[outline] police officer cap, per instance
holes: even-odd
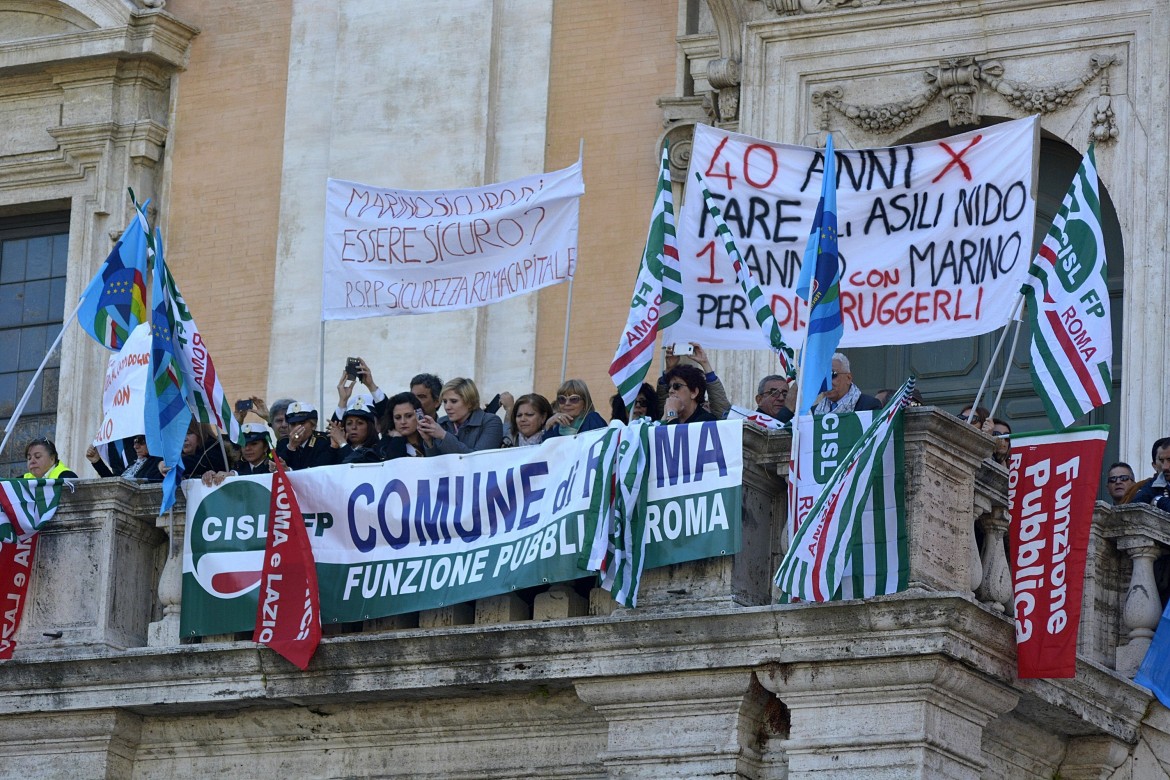
[[[358,396],[350,401],[343,415],[343,422],[347,417],[356,416],[365,419],[371,424],[375,424],[375,416],[367,398]]]
[[[286,422],[290,424],[299,424],[311,420],[315,422],[319,421],[318,413],[315,407],[311,404],[307,402],[295,401],[288,406],[286,411],[285,418]]]
[[[266,423],[258,423],[250,422],[241,425],[241,431],[244,437],[245,443],[257,441],[264,441],[270,448],[274,435],[272,430]]]

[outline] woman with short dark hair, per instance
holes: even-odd
[[[664,379],[667,389],[667,397],[661,422],[669,424],[715,421],[718,419],[713,414],[702,407],[706,392],[706,382],[705,373],[697,367],[687,364],[679,364],[666,373]]]

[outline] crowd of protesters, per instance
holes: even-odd
[[[535,392],[518,396],[503,391],[484,405],[474,380],[461,377],[444,382],[431,372],[413,376],[408,389],[389,396],[376,384],[371,369],[363,358],[350,358],[337,385],[338,405],[325,420],[312,403],[284,397],[269,406],[257,395],[235,403],[244,443],[238,448],[213,425],[191,422],[182,449],[183,477],[217,485],[227,477],[271,472],[277,457],[290,470],[349,463],[375,463],[405,457],[421,457],[541,444],[547,440],[606,427],[608,422],[596,408],[587,384],[578,378],[564,381],[551,399]],[[610,398],[609,419],[627,423],[641,418],[671,426],[726,418],[732,405],[701,344],[694,343],[676,353],[673,345],[665,349],[665,370],[654,385],[642,384],[630,409],[616,393]],[[1112,503],[1146,503],[1170,513],[1170,437],[1155,441],[1151,454],[1154,476],[1138,482],[1130,465],[1120,462],[1110,465],[1104,488]],[[108,450],[109,464],[92,445],[85,455],[99,476],[154,482],[163,480],[169,468],[147,450],[146,437],[139,434]],[[854,382],[848,358],[839,352],[833,356],[831,387],[814,401],[813,413],[842,413],[880,409],[894,391],[885,388],[867,396]],[[794,418],[795,390],[782,375],[767,375],[758,382],[754,413],[787,424]],[[37,438],[26,445],[27,478],[76,478],[76,473],[61,463],[52,441]],[[1010,451],[1011,426],[981,406],[967,406],[958,416],[997,440],[993,460],[1005,465]],[[915,404],[923,402],[915,390]]]

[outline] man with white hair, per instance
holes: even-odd
[[[813,413],[818,414],[832,413],[841,414],[859,411],[881,410],[882,404],[872,396],[864,394],[854,385],[848,358],[842,353],[838,352],[832,356],[831,387],[819,397],[819,402],[813,407]]]

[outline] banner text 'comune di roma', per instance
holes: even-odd
[[[460,310],[486,305],[568,280],[575,274],[577,246],[579,200],[584,191],[580,160],[566,169],[482,187],[447,191],[418,191],[382,188],[334,179],[328,180],[323,265],[322,320]]]
[[[423,459],[403,458],[381,464],[324,467],[290,473],[316,559],[322,623],[350,622],[438,607],[592,575],[577,568],[593,479],[600,465],[602,429],[533,446]],[[651,432],[645,568],[738,552],[741,538],[742,422],[720,422],[657,427]],[[184,557],[182,631],[187,636],[252,630],[267,532],[271,476],[233,478],[212,489],[189,480]]]
[[[842,347],[910,344],[983,334],[1006,324],[1031,259],[1035,201],[1032,187],[1037,119],[1026,118],[935,141],[887,148],[837,151],[837,216],[841,265]],[[696,128],[688,182],[700,173],[722,211],[736,245],[767,298],[787,342],[801,344],[807,325],[807,305],[794,294],[820,191],[824,163],[823,150],[772,143],[699,124]],[[710,348],[749,349],[768,348],[700,197],[687,197],[679,216],[678,239],[684,296],[683,317],[671,332],[674,341],[698,341]]]

